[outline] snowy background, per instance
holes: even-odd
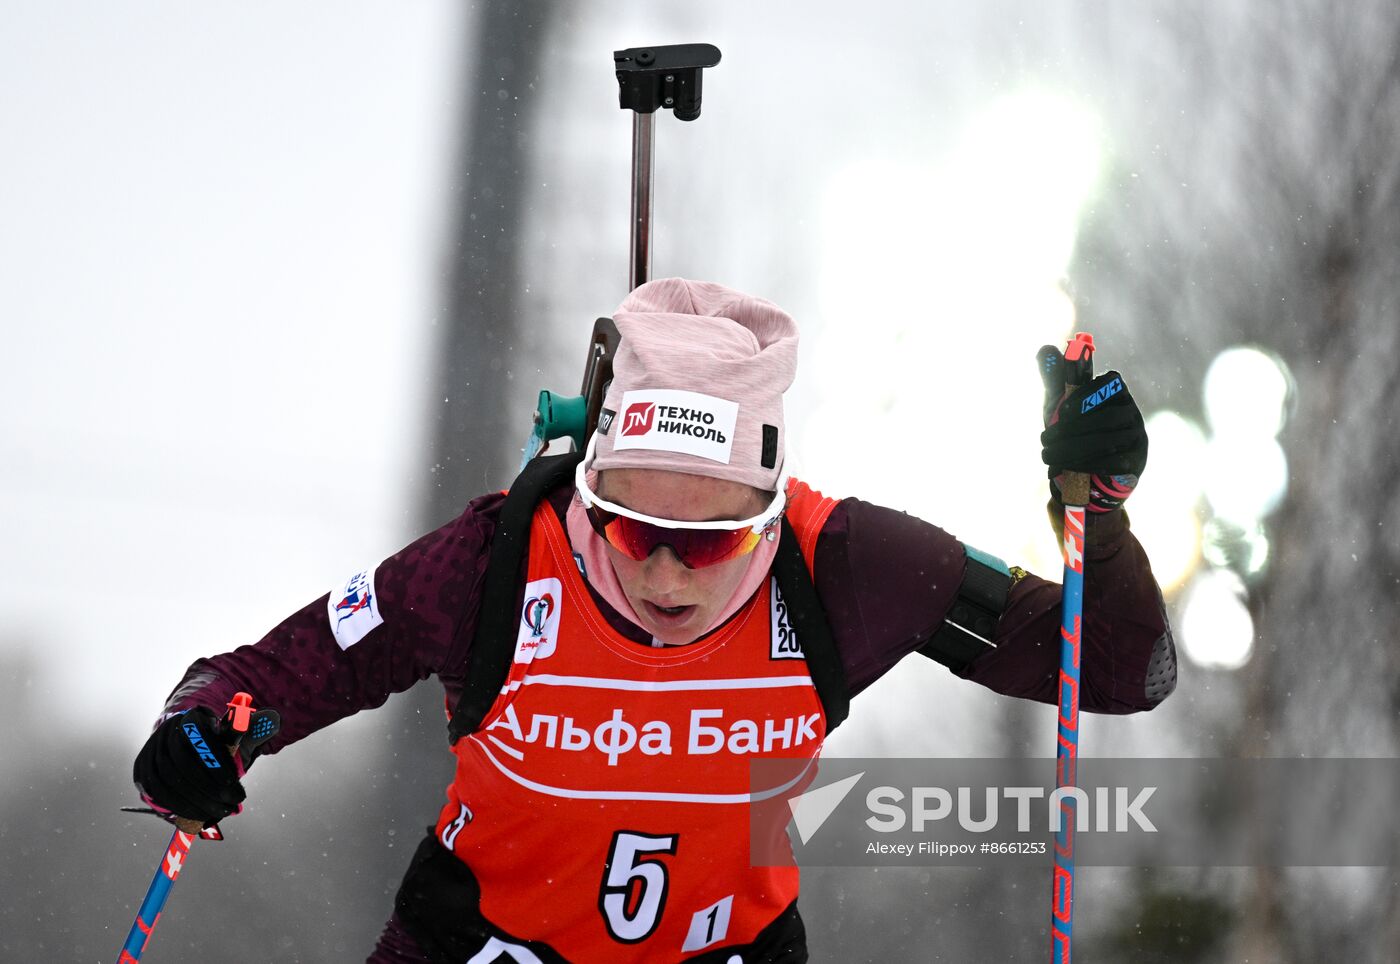
[[[1035,348],[1088,329],[1150,417],[1152,458],[1131,513],[1171,605],[1184,665],[1177,695],[1151,715],[1085,721],[1084,752],[1104,756],[1395,756],[1400,728],[1400,495],[1395,487],[1400,275],[1400,8],[1391,2],[954,3],[316,3],[9,4],[0,38],[0,405],[0,702],[12,723],[0,754],[0,959],[95,962],[115,957],[166,836],[154,820],[127,817],[130,763],[166,693],[193,658],[257,639],[281,617],[510,480],[538,389],[574,389],[590,322],[626,294],[629,116],[618,110],[609,55],[619,47],[702,41],[722,48],[695,124],[658,115],[654,274],[710,278],[771,298],[803,326],[802,368],[788,408],[796,459],[814,485],[909,510],[1010,561],[1053,576],[1057,549],[1044,519]],[[145,960],[363,960],[450,772],[438,693],[428,684],[258,765],[229,843],[198,847]],[[1395,870],[1083,870],[1076,931],[1086,960],[1387,962],[1400,959],[1400,878]],[[816,961],[1025,961],[1045,956],[1048,872],[810,870],[802,898]],[[999,699],[913,658],[860,700],[829,750],[838,755],[1021,756],[1051,753],[1054,710]]]

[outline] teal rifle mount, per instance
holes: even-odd
[[[595,321],[580,395],[566,396],[544,390],[540,392],[531,434],[526,443],[521,464],[522,468],[550,442],[556,439],[569,438],[577,451],[583,451],[588,434],[597,424],[607,386],[612,376],[612,362],[620,337],[612,318],[602,317]]]

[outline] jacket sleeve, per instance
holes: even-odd
[[[1131,533],[1126,513],[1120,508],[1086,522],[1084,606],[1081,641],[1081,709],[1102,713],[1129,713],[1153,709],[1174,690],[1177,676],[1174,642],[1162,597],[1144,550]],[[1058,701],[1061,613],[1061,586],[1028,572],[1013,585],[995,640],[999,648],[984,653],[957,674],[999,692],[1052,704]],[[1062,522],[1064,507],[1051,503],[1051,520]]]
[[[317,599],[279,623],[258,642],[194,662],[168,698],[162,719],[200,704],[219,712],[235,692],[248,691],[257,705],[278,710],[283,728],[259,753],[275,752],[330,724],[364,709],[380,706],[391,696],[436,673],[460,674],[475,627],[489,546],[502,497],[495,493],[476,500],[454,521],[424,536],[370,570],[368,579],[354,580]]]
[[[907,655],[923,647],[942,624],[958,593],[967,559],[963,544],[945,531],[904,513],[848,498],[832,514],[818,539],[814,575],[835,636],[852,696],[863,689]],[[1171,693],[1176,681],[1175,649],[1160,592],[1142,548],[1132,534],[1122,508],[1087,523],[1080,708],[1089,712],[1128,713],[1151,709]],[[956,673],[1002,694],[1049,703],[1056,703],[1060,645],[1060,585],[1019,569],[993,640],[996,644]]]

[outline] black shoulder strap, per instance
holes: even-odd
[[[549,491],[571,477],[583,454],[579,452],[533,458],[513,483],[504,501],[491,543],[476,631],[469,653],[466,681],[448,727],[450,743],[477,729],[489,711],[509,674],[518,628],[519,615],[515,610],[515,600],[519,590],[521,571],[527,559],[528,539],[535,509]]]
[[[850,699],[844,672],[832,633],[813,581],[802,554],[796,533],[785,516],[782,521],[782,533],[773,567],[776,579],[826,716],[826,733],[833,731],[848,716]]]

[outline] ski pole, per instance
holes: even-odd
[[[117,964],[132,964],[139,961],[154,929],[174,883],[179,877],[193,841],[201,836],[216,840],[223,838],[214,824],[207,828],[198,820],[176,816],[174,820],[175,828],[121,951]],[[263,711],[255,715],[250,694],[240,692],[233,697],[219,727],[219,735],[223,740],[232,737],[229,748],[231,753],[239,753],[239,742],[253,730],[250,744],[264,742],[274,734],[280,725],[278,715],[272,711]]]
[[[1061,653],[1060,658],[1056,769],[1056,789],[1077,786],[1077,759],[1079,739],[1079,695],[1085,537],[1085,509],[1090,497],[1090,476],[1081,472],[1065,472],[1059,486],[1064,506]],[[1070,964],[1072,957],[1075,821],[1077,814],[1077,799],[1069,794],[1060,801],[1060,826],[1055,835],[1052,889],[1052,964]],[[1078,333],[1071,339],[1064,353],[1067,389],[1089,382],[1093,376],[1093,337],[1087,333]]]

